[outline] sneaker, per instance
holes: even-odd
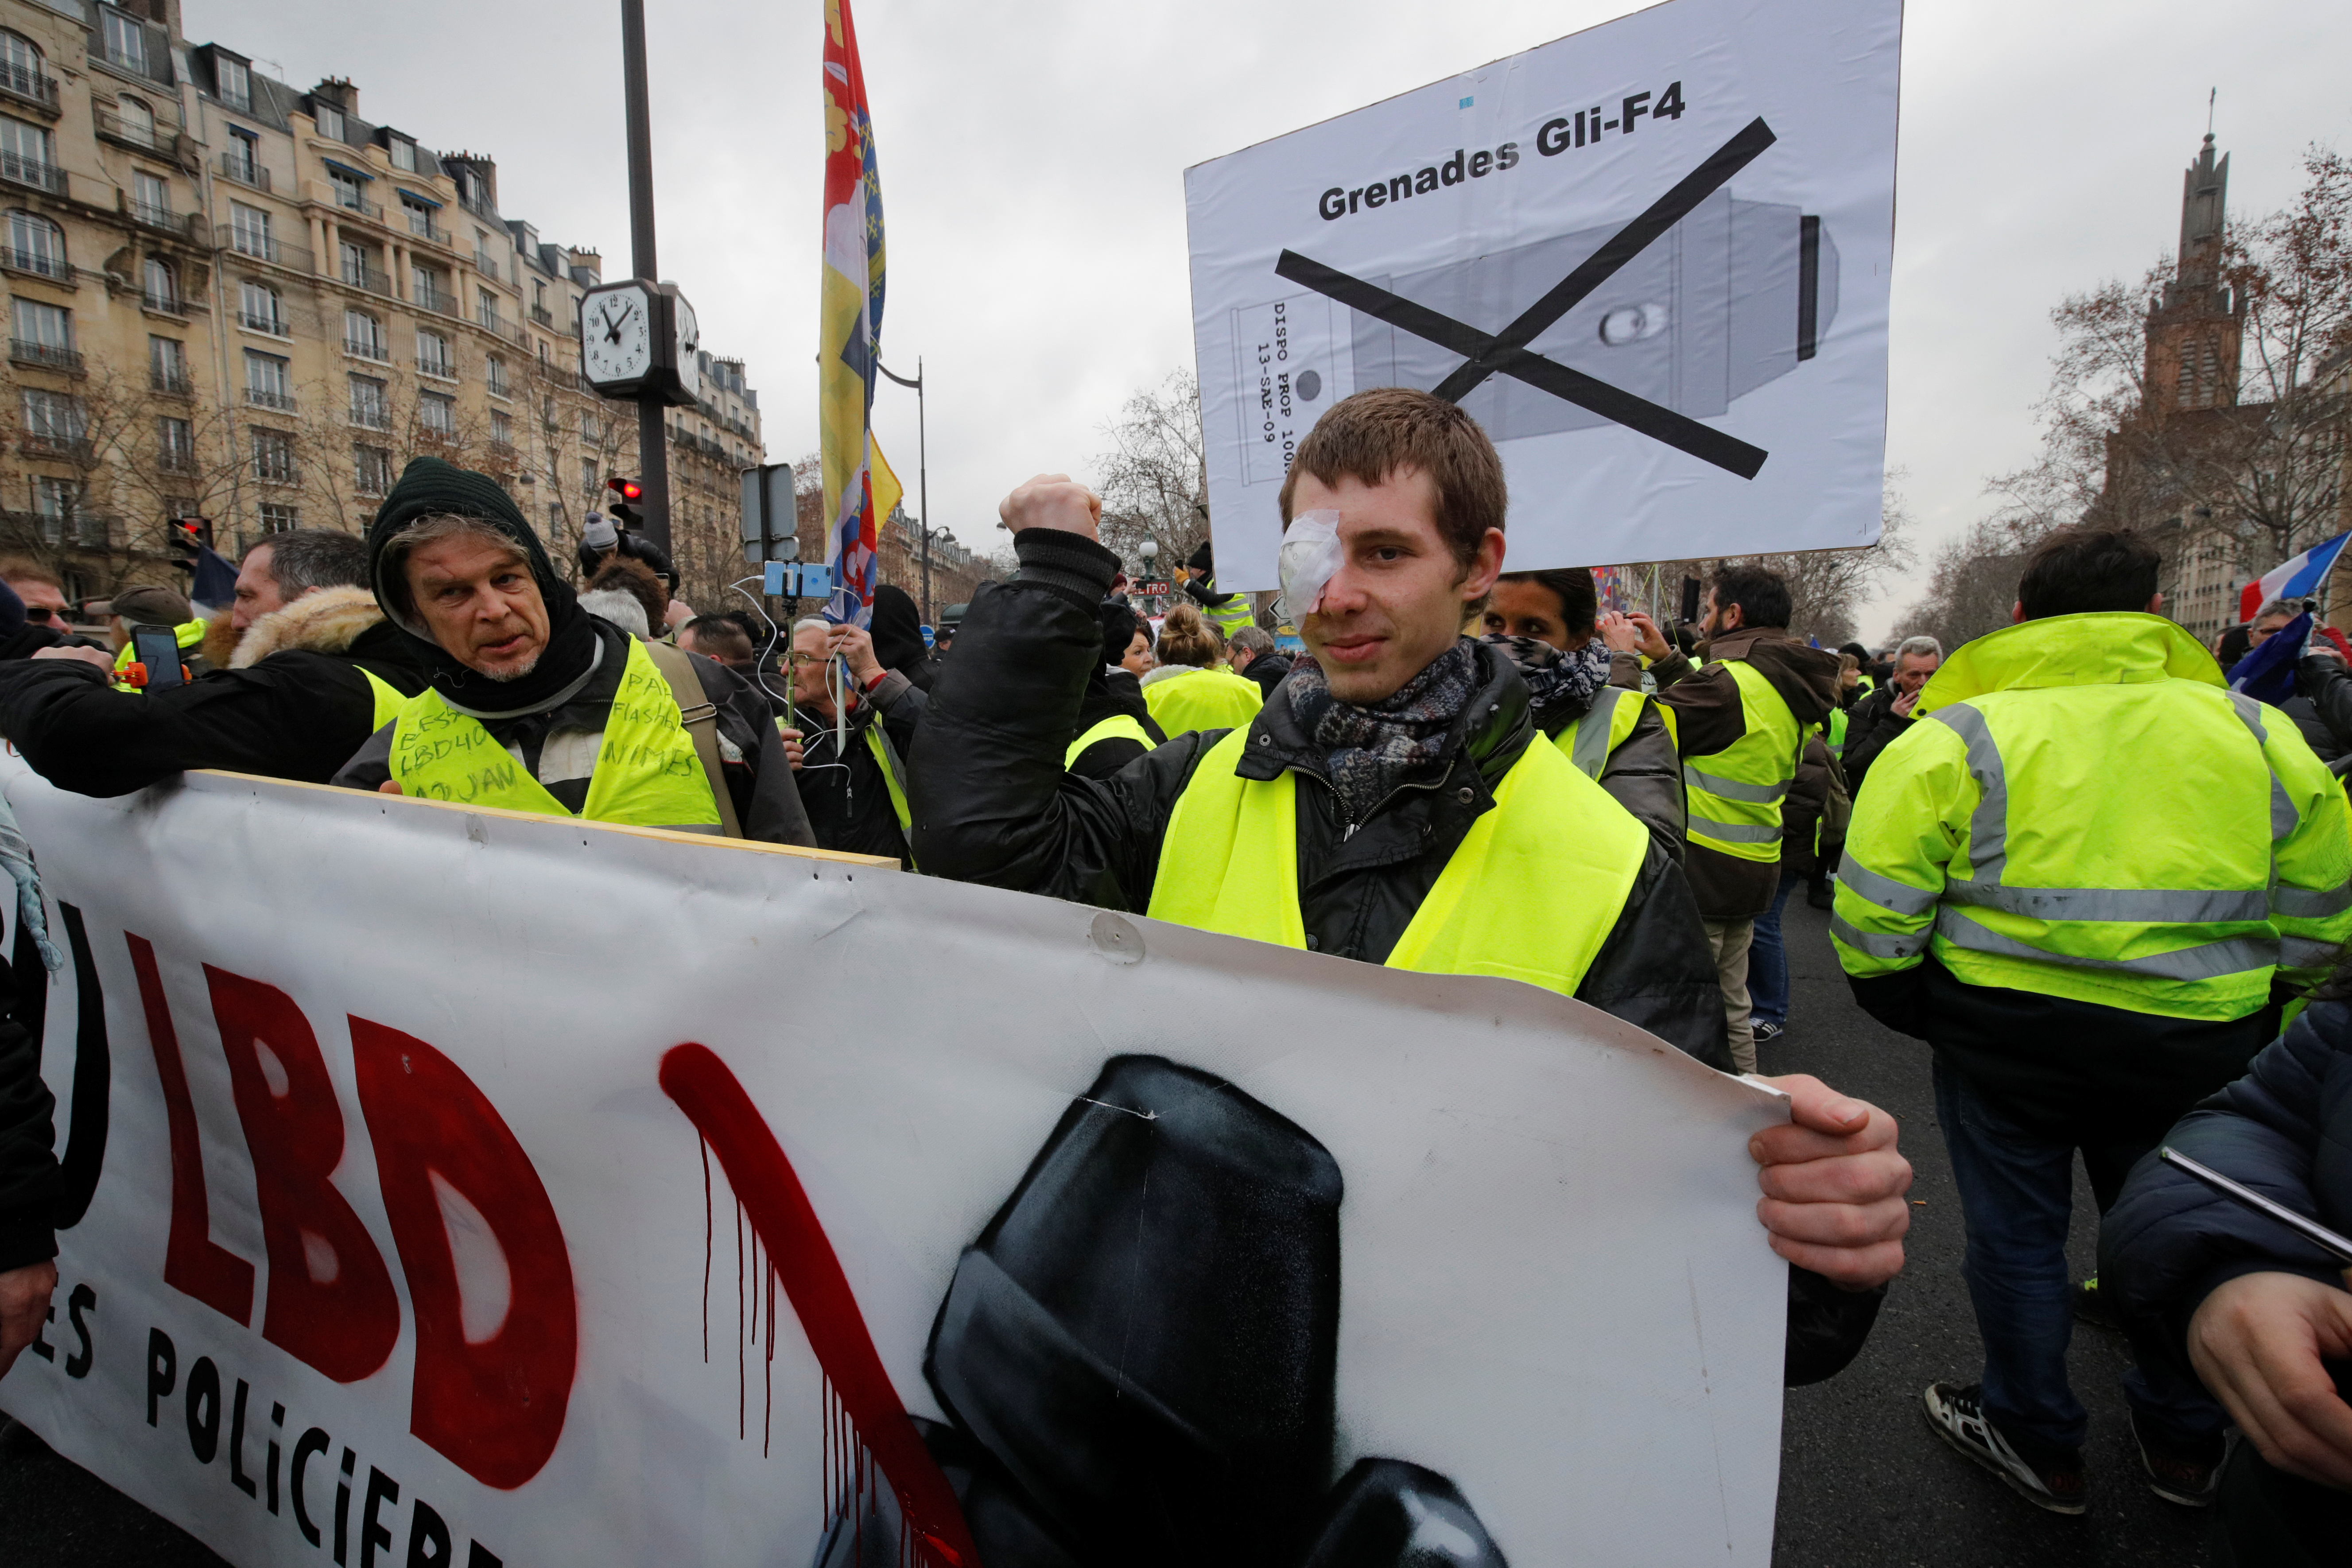
[[[2078,1450],[2068,1463],[2044,1468],[2024,1458],[1988,1419],[1981,1406],[1981,1385],[1957,1386],[1938,1382],[1928,1386],[1924,1394],[1924,1412],[1932,1427],[1954,1448],[1990,1471],[2034,1505],[2055,1513],[2078,1517],[2085,1512],[2085,1483]]]
[[[2121,1331],[2123,1326],[2101,1296],[2098,1276],[2094,1275],[2070,1288],[2074,1314],[2078,1321],[2106,1330]]]
[[[2161,1499],[2186,1508],[2211,1507],[2217,1495],[2219,1476],[2227,1450],[2225,1438],[2218,1434],[2207,1441],[2184,1447],[2151,1439],[2147,1432],[2140,1426],[2136,1411],[2131,1414],[2131,1429],[2153,1492]]]
[[[1786,1031],[1782,1025],[1768,1022],[1758,1022],[1751,1026],[1754,1042],[1759,1046],[1777,1042],[1784,1037]]]

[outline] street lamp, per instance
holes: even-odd
[[[1158,545],[1153,539],[1148,537],[1140,542],[1139,550],[1143,564],[1143,576],[1146,581],[1150,581],[1153,569],[1153,564],[1158,552]]]

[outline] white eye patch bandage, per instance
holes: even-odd
[[[1279,547],[1278,564],[1283,591],[1278,612],[1296,626],[1317,608],[1325,587],[1344,562],[1344,550],[1338,536],[1340,517],[1337,510],[1322,510],[1301,512],[1293,518]]]

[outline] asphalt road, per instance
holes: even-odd
[[[2145,1486],[2128,1435],[2118,1379],[2128,1361],[2119,1336],[2079,1327],[2070,1357],[2077,1392],[2091,1412],[2088,1515],[2068,1520],[2039,1511],[1943,1446],[1920,1416],[1920,1393],[1930,1381],[1974,1382],[1981,1354],[1960,1270],[1961,1221],[1934,1114],[1926,1047],[1882,1029],[1853,1005],[1826,939],[1827,916],[1796,900],[1788,912],[1794,993],[1790,1036],[1764,1053],[1765,1072],[1810,1071],[1895,1113],[1917,1175],[1908,1263],[1859,1360],[1834,1381],[1788,1394],[1775,1568],[2219,1568],[2223,1561],[2208,1541],[2208,1516],[2157,1500]],[[222,1561],[179,1531],[15,1429],[0,1431],[0,1563],[14,1568],[213,1568]],[[2095,1215],[2080,1173],[2071,1249],[2079,1273],[2093,1268]]]

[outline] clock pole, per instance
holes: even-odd
[[[651,285],[658,282],[650,140],[644,0],[621,0],[633,275]],[[667,553],[671,552],[665,400],[649,389],[639,394],[639,479],[644,489],[644,535]]]

